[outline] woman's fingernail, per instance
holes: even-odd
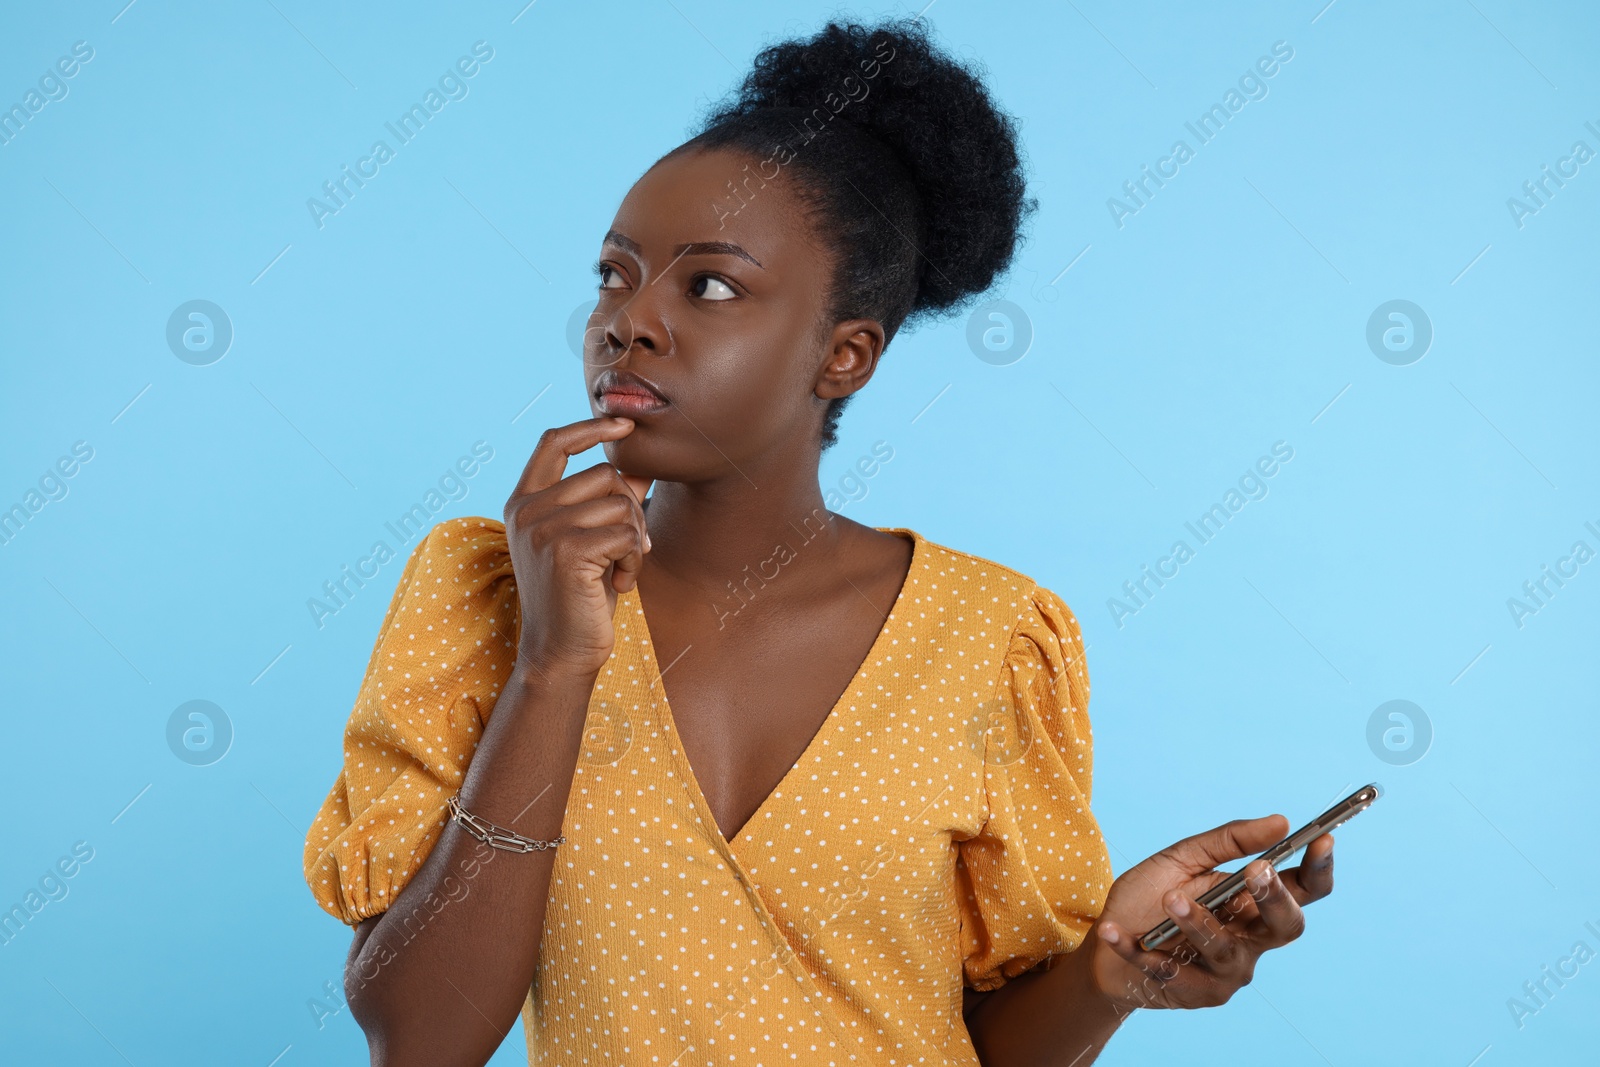
[[[1171,909],[1174,914],[1180,917],[1187,917],[1190,912],[1190,904],[1186,898],[1180,897],[1171,904]]]
[[[1114,928],[1106,927],[1101,927],[1100,938],[1108,944],[1117,944],[1120,939],[1120,935]]]

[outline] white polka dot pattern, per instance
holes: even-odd
[[[929,542],[912,530],[884,528],[914,543],[911,572],[867,659],[804,753],[731,843],[724,840],[678,742],[637,591],[618,597],[615,650],[597,679],[555,859],[539,964],[523,1013],[530,1064],[978,1064],[961,1017],[962,988],[992,989],[1049,957],[1075,949],[1103,905],[1112,874],[1090,801],[1092,760],[1087,677],[1077,621],[1060,598],[1013,569]],[[518,606],[501,522],[475,517],[437,525],[407,562],[346,732],[346,763],[308,836],[304,873],[321,907],[350,924],[386,909],[433,845],[514,654]]]

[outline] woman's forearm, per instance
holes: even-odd
[[[1084,1067],[1094,1061],[1127,1015],[1095,985],[1090,964],[1096,936],[1093,927],[1076,951],[1056,958],[1050,970],[1035,970],[1011,979],[976,1006],[965,1022],[983,1067]]]
[[[354,948],[344,976],[351,1013],[368,1037],[374,1064],[476,1065],[486,1063],[516,1019],[534,977],[552,868],[562,848],[518,854],[488,847],[451,818],[415,875]],[[535,840],[558,837],[577,760],[593,677],[529,680],[518,668],[507,683],[491,713],[458,795],[469,812]]]

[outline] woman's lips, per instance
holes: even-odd
[[[663,410],[668,406],[668,402],[643,389],[615,388],[601,393],[598,398],[598,406],[603,414],[610,416],[634,417],[653,414]]]

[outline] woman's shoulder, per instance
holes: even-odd
[[[427,530],[413,551],[455,555],[470,554],[474,552],[495,550],[508,551],[505,527],[503,521],[481,516],[466,516],[443,520]]]
[[[434,579],[450,577],[456,585],[475,585],[508,575],[510,571],[510,554],[504,523],[498,520],[478,515],[442,520],[427,530],[412,549],[401,582],[402,588],[421,577],[417,571],[435,572]]]
[[[910,528],[884,527],[885,532],[900,531],[912,537],[918,547],[923,573],[935,586],[955,595],[964,595],[970,591],[992,603],[1009,602],[1014,606],[1015,621],[1043,613],[1070,612],[1065,603],[1055,592],[1039,583],[1033,576],[1019,569],[975,553],[931,540]]]
[[[493,615],[515,602],[515,578],[503,522],[485,517],[471,516],[442,520],[428,529],[411,549],[380,630],[380,643],[391,627],[426,628],[459,607],[466,609],[466,617]],[[497,618],[488,618],[486,625],[499,625]]]

